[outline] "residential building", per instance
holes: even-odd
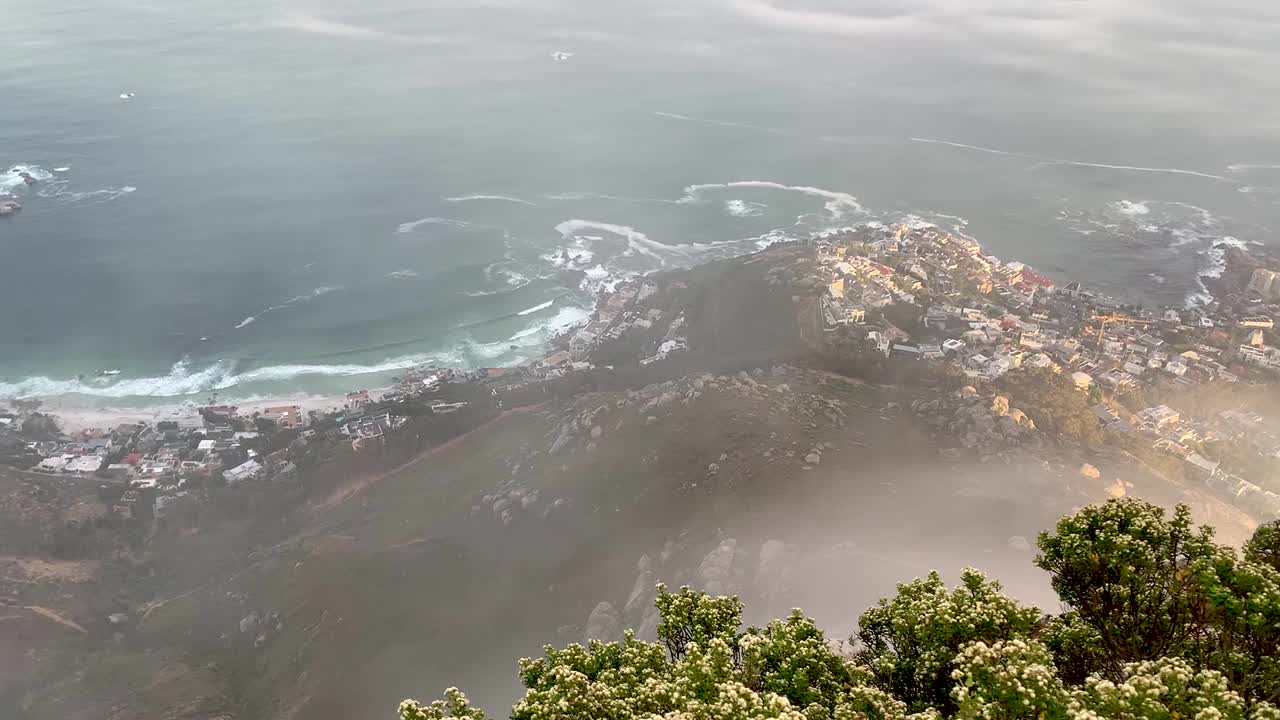
[[[1254,270],[1247,287],[1248,291],[1253,292],[1265,299],[1273,299],[1280,295],[1280,273],[1275,271],[1262,268]]]
[[[1149,422],[1157,428],[1162,428],[1168,425],[1178,422],[1181,418],[1181,414],[1164,404],[1143,409],[1138,415],[1143,422]]]

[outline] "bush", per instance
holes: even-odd
[[[1263,527],[1241,561],[1232,550],[1214,544],[1209,529],[1192,527],[1185,506],[1166,518],[1163,510],[1130,498],[1086,508],[1040,536],[1037,564],[1048,571],[1066,611],[1052,618],[1017,603],[975,570],[964,570],[960,585],[949,590],[936,573],[906,584],[859,618],[860,649],[850,656],[836,651],[813,621],[799,610],[762,628],[740,629],[742,605],[735,597],[713,597],[684,588],[674,594],[659,585],[660,643],[641,642],[629,631],[621,642],[577,644],[519,663],[527,694],[510,712],[515,720],[668,718],[672,720],[938,720],[942,717],[1055,720],[1213,718],[1221,720],[1280,720],[1280,572],[1264,562],[1276,528]],[[409,699],[400,705],[400,720],[484,719],[484,714],[452,687],[443,699],[425,706]]]

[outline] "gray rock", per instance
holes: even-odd
[[[657,640],[657,629],[661,621],[661,617],[655,605],[650,605],[645,612],[642,619],[637,628],[636,633],[636,637],[641,640],[652,642]]]
[[[604,432],[602,427],[598,425],[594,425],[590,431],[590,435],[593,440],[599,440],[603,436]]]
[[[612,604],[606,601],[602,601],[596,605],[590,614],[586,625],[585,636],[587,640],[595,639],[605,641],[612,641],[620,635],[621,619],[617,610]]]
[[[656,578],[652,571],[648,569],[640,570],[634,583],[633,588],[622,611],[629,617],[634,617],[641,613],[645,607],[652,604],[656,596]]]
[[[239,623],[239,629],[241,633],[245,633],[249,632],[255,628],[259,621],[259,614],[255,611],[245,616]]]
[[[821,456],[816,452],[811,452],[804,457],[804,462],[810,465],[818,465],[821,460]]]
[[[718,547],[712,551],[704,558],[697,571],[697,576],[704,591],[713,595],[729,594],[732,583],[732,569],[737,553],[737,541],[731,538],[722,541]]]

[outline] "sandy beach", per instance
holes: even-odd
[[[190,402],[148,406],[140,408],[84,405],[80,405],[60,400],[52,400],[42,405],[39,411],[56,417],[62,430],[68,434],[91,430],[106,431],[122,424],[142,422],[153,424],[177,416],[186,416],[196,413],[198,405]],[[244,416],[250,416],[269,407],[288,405],[297,405],[303,409],[304,414],[313,410],[330,411],[342,408],[346,403],[345,396],[324,397],[306,396],[287,396],[274,399],[227,403],[239,408],[239,413]]]

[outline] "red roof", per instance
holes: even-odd
[[[125,456],[122,460],[123,464],[135,465],[143,459],[144,455],[143,453],[132,453]]]
[[[1022,278],[1023,282],[1033,284],[1045,288],[1051,288],[1055,287],[1055,283],[1046,277],[1024,267],[1022,274]]]

